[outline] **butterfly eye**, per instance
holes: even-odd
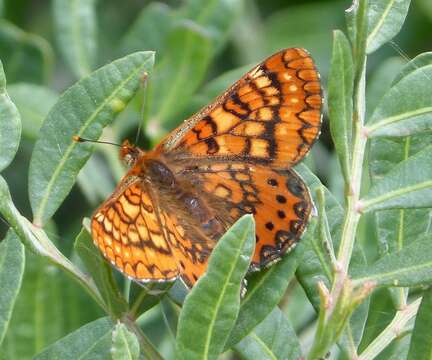
[[[126,165],[131,166],[133,165],[133,161],[134,159],[132,155],[130,154],[126,154],[124,157],[124,163],[125,161]]]

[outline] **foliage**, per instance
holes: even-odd
[[[428,359],[431,353],[432,286],[432,164],[430,160],[432,132],[432,53],[415,46],[427,38],[420,30],[431,26],[431,9],[426,0],[411,4],[409,0],[355,0],[343,17],[344,4],[336,1],[317,1],[283,7],[279,1],[187,0],[177,7],[153,1],[144,6],[137,2],[122,6],[115,2],[53,0],[51,6],[36,4],[31,22],[19,2],[0,0],[0,212],[7,226],[1,224],[0,263],[0,359],[178,359],[234,358],[233,354],[244,359],[322,359]],[[83,219],[109,194],[124,171],[113,148],[72,142],[72,135],[118,142],[127,137],[134,138],[138,127],[142,128],[141,145],[148,148],[186,117],[205,105],[260,60],[280,47],[304,46],[312,53],[323,76],[324,93],[328,95],[322,138],[306,161],[295,168],[308,185],[317,211],[299,245],[278,263],[258,273],[246,274],[254,247],[254,218],[245,215],[221,238],[211,257],[208,271],[188,295],[181,283],[140,286],[114,272],[93,244]],[[416,57],[409,61],[390,56],[392,38]],[[245,297],[240,297],[245,273],[248,283]],[[423,23],[413,30],[403,24],[413,26],[411,18]]]

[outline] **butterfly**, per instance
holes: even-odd
[[[91,223],[92,238],[103,254],[116,268],[132,279],[140,283],[173,281],[180,278],[190,289],[205,272],[210,254],[220,238],[236,220],[245,214],[253,214],[256,222],[256,246],[250,267],[251,271],[268,266],[278,260],[298,242],[307,224],[313,205],[308,189],[292,167],[304,158],[319,135],[322,118],[322,96],[319,76],[314,63],[307,51],[300,48],[289,48],[276,53],[255,67],[229,88],[213,102],[188,119],[166,137],[152,150],[147,152],[125,141],[120,148],[120,157],[129,165],[129,170],[110,197],[95,211]]]

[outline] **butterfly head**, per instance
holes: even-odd
[[[139,157],[140,153],[140,149],[136,146],[132,144],[127,140],[124,140],[120,148],[120,157],[128,167],[133,167],[136,163]]]

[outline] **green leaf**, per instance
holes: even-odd
[[[143,50],[151,50],[156,52],[158,59],[162,58],[167,36],[171,29],[173,23],[174,17],[172,9],[164,3],[153,2],[142,9],[134,22],[130,27],[121,41],[121,48],[120,52],[122,55],[126,55],[132,52]]]
[[[92,277],[99,291],[107,306],[109,313],[114,317],[120,318],[127,310],[128,306],[126,301],[120,292],[114,279],[111,267],[102,256],[99,250],[95,246],[91,237],[87,230],[83,228],[75,240],[74,248],[77,253],[83,262],[87,270]]]
[[[24,31],[18,27],[4,19],[0,19],[0,52],[9,83],[21,81],[34,82],[38,83],[45,82],[49,79],[53,69],[54,56],[53,51],[49,43],[43,38],[35,34]]]
[[[291,280],[298,266],[302,259],[303,249],[301,242],[291,253],[285,255],[283,259],[269,268],[255,273],[248,277],[248,283],[246,295],[241,304],[240,310],[234,327],[231,332],[225,347],[225,351],[245,337],[259,324],[263,321],[282,299]],[[314,229],[314,225],[309,224],[307,233]],[[302,241],[306,241],[308,235],[304,233]]]
[[[22,119],[22,136],[32,140],[37,139],[41,125],[52,107],[56,102],[58,98],[58,95],[50,89],[46,87],[29,83],[17,83],[9,86],[8,89],[9,94],[19,111]]]
[[[212,252],[206,274],[202,276],[187,297],[180,315],[177,334],[176,351],[178,359],[215,359],[222,351],[234,324],[240,307],[240,294],[242,286],[242,281],[248,269],[254,249],[255,239],[255,224],[251,215],[245,215],[233,225],[229,231],[221,238]]]
[[[395,208],[407,208],[432,207],[432,163],[430,160],[430,155],[432,150],[432,146],[429,146],[402,162],[391,170],[381,179],[372,186],[369,192],[364,198],[360,200],[360,211],[368,211]]]
[[[295,332],[292,326],[282,311],[277,306],[248,336],[235,346],[235,349],[243,359],[260,359],[264,360],[285,359],[300,359],[302,355],[300,345]]]
[[[20,290],[24,270],[25,258],[24,248],[13,230],[9,230],[5,238],[0,243],[0,282],[2,290],[0,293],[0,344],[1,344],[7,331],[16,299]]]
[[[426,68],[430,65],[432,65],[432,52],[426,52],[417,56],[408,62],[393,80],[393,86],[406,76],[413,72],[414,71],[424,67],[426,67]]]
[[[43,225],[55,212],[69,192],[75,181],[76,176],[91,154],[93,146],[89,144],[73,142],[72,136],[76,135],[96,140],[101,134],[103,127],[109,124],[131,99],[140,86],[142,74],[146,71],[150,71],[153,64],[154,56],[153,52],[138,52],[125,57],[105,66],[79,81],[65,92],[54,106],[48,115],[41,129],[40,136],[35,146],[30,164],[29,185],[30,200],[34,216],[34,222],[39,225]]]
[[[57,42],[63,57],[77,78],[80,78],[89,74],[93,69],[95,64],[97,49],[96,27],[95,4],[95,0],[53,0],[53,6],[54,32],[57,37]]]
[[[18,149],[21,135],[21,121],[19,112],[15,105],[11,100],[6,90],[6,78],[3,69],[3,65],[0,60],[0,171],[4,170],[12,161]]]
[[[365,130],[370,137],[383,136],[405,136],[416,133],[432,130],[432,89],[428,86],[429,81],[432,77],[432,64],[430,64],[411,71],[398,81],[392,87],[380,101],[371,118],[367,124]]]
[[[362,268],[357,269],[353,275],[353,281],[355,285],[361,284],[367,281],[374,282],[378,286],[385,286],[408,287],[419,285],[432,285],[432,248],[430,245],[430,236],[424,236],[399,251],[385,256],[373,264]]]
[[[149,108],[150,114],[149,123],[147,127],[149,134],[153,138],[162,134],[162,127],[170,128],[176,116],[188,103],[193,94],[204,78],[208,66],[210,62],[212,51],[210,34],[202,27],[190,22],[185,22],[173,27],[173,28],[167,39],[167,50],[163,59],[158,63],[152,76],[150,85],[148,89]]]
[[[68,310],[64,306],[66,299],[64,291],[65,279],[61,277],[61,272],[54,266],[45,259],[26,251],[26,259],[25,270],[20,292],[18,296],[4,343],[4,347],[2,350],[9,354],[11,359],[26,359],[30,358],[35,354],[43,350],[47,346],[65,335],[65,322],[68,317]]]
[[[330,120],[330,128],[336,151],[338,155],[344,177],[347,184],[349,180],[350,174],[352,139],[352,121],[354,74],[353,62],[350,43],[343,33],[337,30],[334,33],[332,62],[328,86],[328,105]]]
[[[112,335],[112,341],[111,354],[113,360],[135,360],[139,359],[140,350],[139,343],[136,337],[133,333],[129,331],[125,325],[119,322],[113,330]]]
[[[429,290],[424,292],[422,299],[416,318],[411,338],[411,342],[407,360],[432,360],[432,332],[430,331],[432,327],[432,289]]]
[[[110,359],[111,340],[113,325],[110,319],[105,317],[90,323],[84,326],[58,341],[33,358],[35,360],[50,360],[55,359],[70,360],[74,360],[78,359],[83,360],[103,360]]]
[[[401,29],[407,15],[410,3],[410,0],[369,0],[368,17],[369,21],[367,41],[367,53],[369,54],[373,52],[396,36]]]

